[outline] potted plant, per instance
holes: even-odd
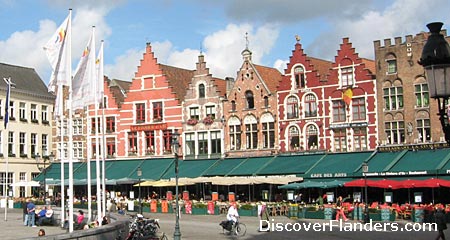
[[[198,122],[198,120],[194,118],[190,118],[187,122],[188,125],[192,125],[192,126],[197,124]]]
[[[209,114],[208,116],[207,116],[203,119],[203,123],[206,125],[210,125],[213,124],[214,120]]]

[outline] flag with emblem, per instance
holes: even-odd
[[[342,97],[344,102],[348,105],[350,105],[351,101],[352,101],[353,93],[352,89],[350,88],[349,88],[343,92],[343,96]]]

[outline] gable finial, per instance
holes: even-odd
[[[299,43],[301,38],[300,37],[299,35],[295,35],[295,40],[296,38],[297,43]]]

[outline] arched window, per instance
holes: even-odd
[[[244,121],[245,127],[246,145],[246,149],[257,149],[258,145],[258,128],[257,120],[253,115],[249,115],[245,117]]]
[[[247,109],[254,109],[254,99],[252,91],[248,90],[250,91],[246,91],[245,96],[246,96],[247,106],[246,105]]]
[[[290,96],[289,98],[288,96],[286,109],[287,115],[287,119],[299,118],[298,117],[298,101],[296,97],[292,96]]]
[[[198,88],[199,98],[205,98],[205,85],[203,84],[199,84]]]
[[[274,148],[275,146],[275,120],[271,113],[266,113],[261,116],[262,133],[263,137],[263,148],[267,149],[268,148]]]
[[[304,88],[305,86],[305,81],[304,68],[302,66],[298,66],[294,69],[295,81],[295,88]]]
[[[231,150],[240,150],[241,148],[241,124],[240,120],[236,117],[233,117],[228,120],[229,131],[230,149]]]
[[[291,126],[289,129],[289,137],[288,135],[289,143],[289,151],[298,151],[300,146],[300,142],[299,129],[296,127],[295,126]]]
[[[316,97],[312,94],[307,94],[305,97],[305,117],[313,117],[317,116],[317,106]]]
[[[308,150],[317,150],[318,148],[318,132],[317,127],[311,124],[307,128],[306,135],[308,143]]]

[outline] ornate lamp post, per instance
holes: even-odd
[[[138,167],[137,170],[137,175],[139,179],[139,191],[138,195],[139,199],[139,213],[142,214],[142,207],[141,192],[141,180],[142,172],[141,167]]]
[[[450,144],[450,125],[448,121],[447,105],[450,94],[450,47],[448,43],[440,32],[443,25],[441,22],[435,22],[427,24],[427,26],[431,33],[423,49],[421,58],[419,63],[424,67],[429,88],[429,94],[431,98],[437,99],[440,119],[446,142]]]
[[[367,175],[369,168],[368,164],[365,161],[362,165],[362,171],[364,176],[365,184],[364,182],[365,188],[365,205],[364,218],[364,223],[366,223],[370,222],[368,206],[369,205],[368,201],[367,184]]]
[[[47,165],[46,167],[47,162],[51,163],[54,161],[54,157],[53,153],[49,154],[51,155],[43,155],[41,159],[41,156],[37,152],[35,156],[35,162],[36,160],[37,167],[44,177],[44,194],[43,192],[44,201],[47,197],[46,179]],[[43,154],[45,154],[46,150],[44,147],[43,152]]]
[[[180,240],[181,238],[181,234],[179,224],[179,212],[180,214],[179,207],[179,196],[178,175],[178,159],[179,141],[179,134],[177,129],[175,129],[175,131],[172,135],[172,150],[174,154],[175,165],[175,169],[176,189],[175,193],[176,195],[176,218],[174,236],[174,240]]]

